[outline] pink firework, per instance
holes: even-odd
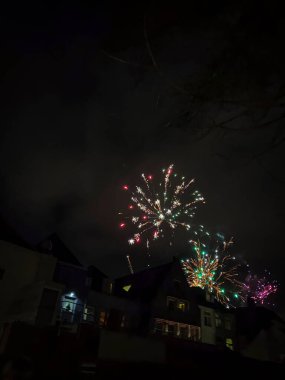
[[[249,274],[246,278],[243,285],[243,289],[244,295],[253,300],[257,304],[263,305],[265,304],[269,305],[269,297],[273,294],[277,292],[278,286],[277,282],[269,279],[270,273],[265,271],[265,275],[263,277],[259,277],[256,275]]]

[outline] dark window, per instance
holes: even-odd
[[[212,317],[210,312],[205,312],[204,315],[204,325],[207,326],[211,327],[212,325]]]
[[[0,269],[0,280],[2,280],[4,276],[5,270],[1,268]]]
[[[187,326],[182,326],[184,327],[180,327],[180,337],[183,339],[187,339],[188,337],[188,330]]]
[[[216,327],[221,327],[222,326],[222,322],[221,318],[219,314],[215,314],[215,319]]]
[[[231,324],[231,320],[227,318],[226,320],[225,318],[225,329],[227,330],[231,330],[231,326],[232,328]]]
[[[173,336],[175,333],[175,325],[173,324],[168,324],[167,329],[168,335],[169,335]]]
[[[168,297],[167,300],[167,305],[169,310],[175,310],[176,306],[176,300],[173,298]]]
[[[163,330],[164,326],[163,321],[159,320],[156,319],[155,321],[154,328],[154,332],[157,334],[162,334],[163,332]]]

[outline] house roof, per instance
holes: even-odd
[[[153,268],[149,268],[139,272],[119,278],[115,281],[114,294],[118,296],[135,299],[148,300],[152,299],[155,295],[158,289],[168,274],[170,274],[174,267],[181,269],[180,260],[176,257],[174,257],[172,262],[159,266]],[[185,287],[179,287],[177,297],[195,299],[198,304],[225,312],[231,312],[218,302],[215,299],[213,303],[206,300],[205,293],[203,289],[196,287],[189,288],[185,277]],[[174,293],[169,295],[177,296],[174,290]],[[173,277],[175,283],[175,274]]]
[[[81,267],[82,265],[75,256],[65,245],[61,240],[56,234],[52,234],[47,238],[43,241],[41,242],[37,245],[37,249],[41,252],[48,254],[51,254],[58,259],[58,260],[63,262]]]
[[[165,278],[166,274],[170,272],[173,262],[152,268],[147,269],[136,273],[119,278],[115,280],[115,284],[114,291],[115,295],[130,298],[134,298],[149,299],[153,297],[164,278]],[[128,290],[124,290],[124,287],[131,285]]]
[[[260,331],[269,329],[273,322],[276,321],[280,323],[285,327],[285,321],[276,314],[275,312],[264,307],[252,305],[254,306],[243,307],[236,310],[237,326],[240,335],[246,337],[249,341],[254,339],[258,335]]]

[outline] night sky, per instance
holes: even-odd
[[[85,265],[94,264],[111,276],[120,276],[128,271],[125,254],[131,252],[125,237],[118,229],[118,212],[126,206],[126,196],[121,190],[122,184],[139,181],[141,172],[157,174],[162,168],[173,162],[179,173],[196,178],[196,186],[208,200],[197,215],[203,224],[228,236],[234,236],[236,253],[258,270],[268,267],[282,284],[284,276],[284,193],[285,188],[284,155],[285,89],[284,14],[269,1],[201,1],[185,6],[183,2],[149,1],[110,1],[94,2],[91,7],[59,3],[54,7],[39,2],[29,7],[26,2],[16,8],[12,5],[1,12],[1,190],[1,216],[30,244],[35,245],[55,232]],[[154,253],[158,261],[165,262],[176,252],[167,250],[162,240]],[[133,248],[134,266],[141,268],[143,251]],[[176,250],[188,252],[179,240]],[[284,292],[281,286],[280,299]]]

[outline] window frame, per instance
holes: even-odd
[[[204,326],[209,327],[213,327],[213,321],[212,314],[208,311],[204,311],[203,320],[204,318]]]

